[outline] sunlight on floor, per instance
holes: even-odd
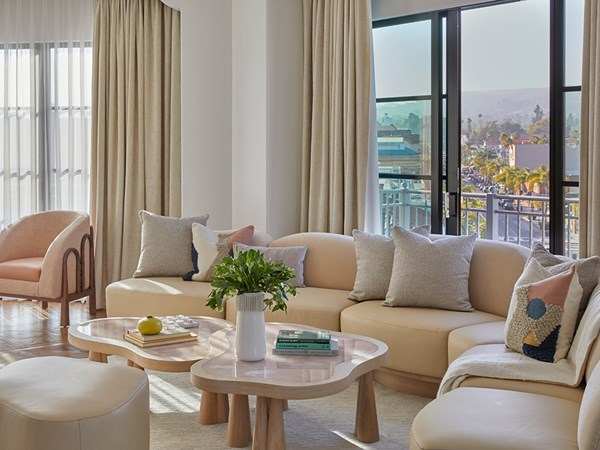
[[[199,405],[199,391],[196,393],[190,392],[164,380],[153,374],[148,374],[151,384],[150,407],[151,412],[156,414],[182,412],[187,413],[198,411]]]

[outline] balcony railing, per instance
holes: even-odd
[[[480,238],[505,241],[530,247],[537,242],[542,243],[545,247],[549,246],[549,196],[507,195],[488,193],[462,193],[461,198],[461,234],[475,234]],[[431,210],[431,198],[430,191],[424,190],[396,189],[380,189],[380,195],[382,234],[390,236],[394,226],[409,228],[430,222]],[[579,235],[579,199],[577,195],[565,197],[565,253],[572,257],[578,257]]]

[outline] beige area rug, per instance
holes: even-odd
[[[345,391],[336,395],[319,399],[290,401],[289,410],[284,413],[286,441],[288,450],[342,450],[351,449],[396,450],[408,449],[410,426],[415,415],[428,403],[429,399],[399,393],[376,383],[375,387],[381,438],[378,443],[366,444],[357,441],[353,435],[355,409],[358,383],[354,383]],[[200,395],[200,391],[192,386],[187,373],[170,373],[147,371],[150,380],[151,438],[151,450],[210,450],[227,449],[226,440],[226,424],[214,425],[199,425],[197,419]],[[254,405],[255,397],[250,397],[251,416],[254,417]]]

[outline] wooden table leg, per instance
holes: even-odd
[[[285,450],[286,446],[285,442],[285,438],[283,414],[283,407],[285,400],[261,397],[257,397],[254,431],[252,450]]]
[[[283,411],[287,411],[289,408],[288,400],[282,400],[283,404]]]
[[[285,450],[286,447],[285,442],[285,438],[283,414],[283,400],[279,399],[269,399],[268,412],[267,439],[267,450]]]
[[[219,394],[206,391],[203,391],[201,395],[200,404],[200,408],[198,422],[204,425],[210,425],[220,423],[226,423],[228,418],[229,410],[228,395],[219,393]]]
[[[231,406],[229,413],[229,420],[227,434],[227,446],[236,448],[245,447],[252,441],[252,437],[250,421],[250,415],[248,397],[247,395],[239,395],[236,394],[232,395]]]
[[[144,367],[141,366],[130,360],[127,360],[127,365],[130,367],[136,368],[141,370],[144,371],[145,371]]]
[[[91,361],[98,362],[107,363],[107,356],[106,354],[90,351],[89,352],[88,359]]]
[[[377,414],[373,380],[373,374],[370,372],[359,378],[357,404],[355,426],[355,432],[357,439],[362,442],[369,443],[377,442],[380,438],[379,434]]]
[[[256,407],[254,425],[254,433],[252,445],[252,450],[266,450],[267,436],[268,414],[268,398],[258,396],[256,402]]]

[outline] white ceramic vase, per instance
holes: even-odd
[[[264,310],[264,292],[257,293],[247,293],[238,295],[236,301],[237,314],[236,333],[236,358],[241,361],[259,361],[264,359],[266,354],[266,340]]]

